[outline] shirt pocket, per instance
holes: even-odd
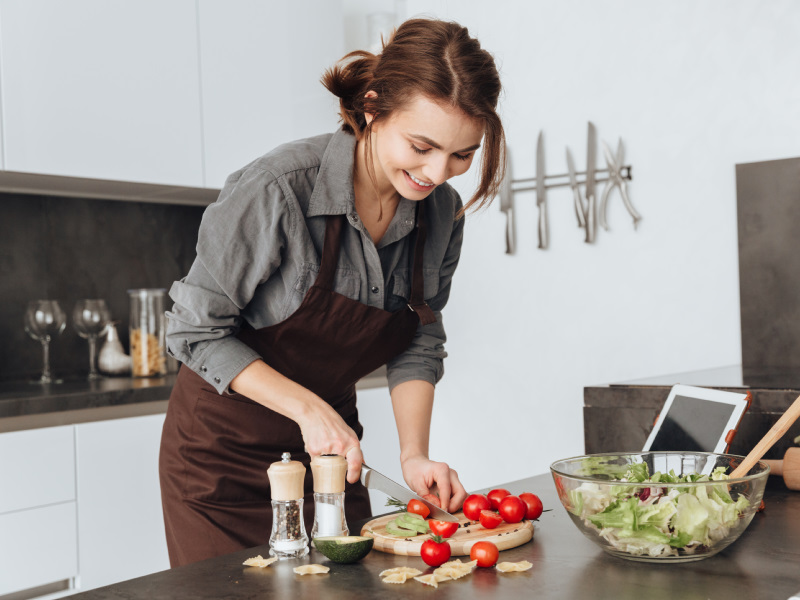
[[[316,281],[319,269],[318,265],[310,263],[304,263],[293,287],[288,295],[283,312],[283,319],[287,318],[299,308],[306,294]],[[355,301],[360,301],[361,278],[358,272],[351,269],[337,268],[335,272],[333,291]]]
[[[386,302],[386,309],[390,311],[395,311],[407,306],[410,300],[411,286],[411,280],[409,268],[404,268],[395,270],[390,281],[389,290]],[[439,290],[439,271],[436,269],[423,269],[424,283],[424,298],[427,301],[436,296]]]

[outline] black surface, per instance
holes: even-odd
[[[160,401],[168,398],[175,380],[175,374],[160,378],[107,378],[90,382],[83,378],[68,380],[61,384],[53,384],[45,386],[23,382],[7,382],[0,385],[0,418],[35,415],[93,408],[119,406],[127,404]]]
[[[736,165],[742,353],[745,381],[750,385],[766,386],[771,379],[782,378],[785,384],[794,387],[800,385],[800,239],[797,227],[800,222],[800,158]]]
[[[88,343],[75,332],[70,318],[77,299],[100,298],[107,300],[113,318],[122,322],[117,329],[124,346],[128,348],[128,289],[147,287],[166,288],[187,273],[194,259],[197,234],[204,207],[0,193],[0,340],[0,382],[21,380],[41,375],[42,364],[41,344],[27,336],[23,328],[23,317],[28,301],[38,299],[57,299],[67,315],[67,328],[51,344],[51,367],[55,377],[68,377],[88,374]]]
[[[536,524],[533,542],[501,553],[500,561],[528,560],[534,567],[527,572],[503,574],[493,569],[479,569],[460,580],[441,582],[437,590],[412,580],[402,585],[384,584],[379,577],[381,570],[406,565],[430,572],[419,557],[398,557],[373,550],[363,561],[352,565],[336,565],[314,551],[305,559],[280,561],[265,569],[241,566],[243,561],[258,554],[267,557],[268,546],[263,546],[75,595],[75,600],[130,599],[195,599],[306,598],[355,600],[370,598],[427,598],[448,599],[497,598],[656,600],[680,598],[684,600],[786,599],[800,589],[800,493],[787,491],[778,480],[771,481],[765,496],[766,510],[758,514],[739,540],[716,556],[692,563],[662,565],[633,562],[607,555],[578,531],[557,499],[551,476],[542,475],[502,486],[515,493],[531,491],[540,495],[547,510]],[[332,567],[328,575],[298,576],[291,571],[296,565],[315,562]]]

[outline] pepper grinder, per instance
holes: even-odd
[[[344,457],[337,455],[322,455],[312,459],[311,464],[314,486],[315,516],[311,534],[312,540],[318,537],[339,536],[346,536],[349,532],[346,522],[344,509],[345,495],[345,480],[347,469],[347,463]]]
[[[270,482],[272,502],[272,530],[270,538],[270,555],[281,557],[303,557],[309,552],[308,545],[309,538],[306,533],[303,517],[303,511],[304,481],[306,469],[300,462],[291,460],[291,453],[283,452],[281,461],[272,463],[267,472]]]

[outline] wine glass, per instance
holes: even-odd
[[[104,377],[98,373],[96,363],[96,344],[98,336],[105,328],[110,319],[110,312],[103,299],[85,299],[77,302],[73,311],[73,326],[79,336],[89,340],[89,369],[88,380],[102,379]]]
[[[43,370],[40,378],[31,382],[40,384],[61,383],[61,380],[52,379],[50,368],[49,345],[52,338],[62,333],[66,325],[66,315],[56,300],[33,300],[28,303],[24,319],[24,327],[29,336],[42,344],[43,352]]]

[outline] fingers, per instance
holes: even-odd
[[[359,446],[348,449],[344,456],[347,461],[348,466],[347,473],[347,481],[351,483],[355,483],[359,480],[363,461],[363,455]]]
[[[457,473],[454,469],[450,469],[451,495],[448,512],[457,512],[461,507],[468,494],[459,479]]]

